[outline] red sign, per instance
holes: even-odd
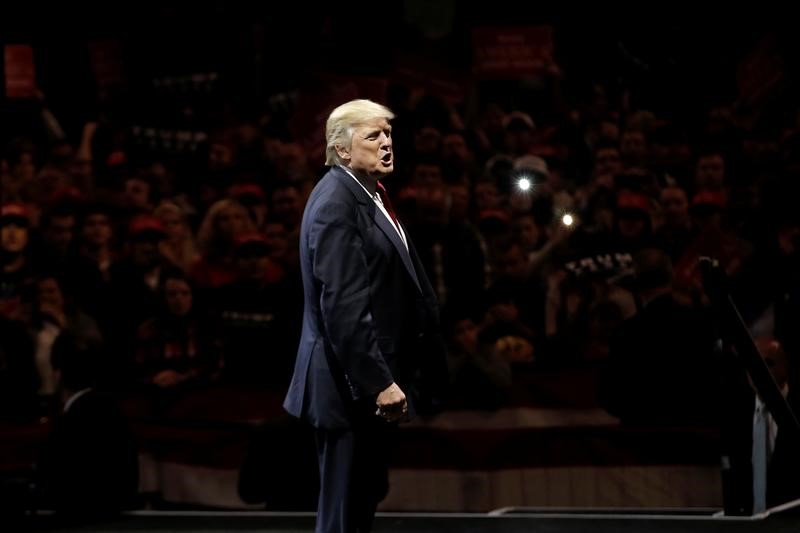
[[[476,76],[495,79],[515,79],[533,77],[553,72],[557,68],[555,63],[552,28],[548,26],[538,26],[536,27],[480,28],[473,29],[474,72]]]
[[[33,51],[31,45],[6,45],[4,50],[5,94],[9,98],[34,98],[36,90],[36,84]]]

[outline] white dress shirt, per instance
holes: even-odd
[[[767,448],[768,457],[771,457],[772,453],[773,452],[778,431],[778,427],[777,423],[758,395],[755,396],[754,425],[756,422],[757,413],[760,409],[764,409],[766,415],[768,432],[768,450]],[[784,398],[788,397],[789,387],[788,383],[785,383],[781,389],[781,392]]]
[[[377,190],[374,194],[370,193],[358,179],[351,170],[346,167],[340,165],[341,168],[350,175],[373,200],[375,204],[398,233],[407,251],[408,251],[408,245],[405,234],[402,228],[399,224],[395,224],[385,207]]]

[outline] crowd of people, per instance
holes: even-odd
[[[394,112],[395,174],[385,181],[399,218],[413,239],[440,302],[450,375],[449,408],[495,409],[509,403],[518,373],[551,367],[592,367],[600,378],[598,403],[626,423],[714,424],[718,416],[720,357],[708,297],[703,289],[697,258],[712,256],[724,267],[737,305],[756,336],[780,340],[788,359],[786,382],[795,388],[800,257],[800,219],[794,206],[800,167],[800,113],[752,123],[723,101],[689,124],[669,114],[634,108],[611,87],[596,82],[581,102],[547,94],[555,107],[539,118],[543,102],[515,107],[486,99],[469,104],[405,87],[390,87],[386,102]],[[91,348],[91,384],[112,396],[139,392],[155,397],[153,416],[174,397],[218,384],[286,391],[295,355],[302,311],[297,238],[305,201],[322,172],[320,157],[286,127],[287,115],[263,112],[224,117],[190,156],[191,165],[143,144],[131,126],[103,113],[86,122],[79,138],[69,138],[41,94],[22,137],[16,134],[0,155],[2,195],[0,260],[0,417],[22,423],[60,411],[61,374],[55,353],[63,336]]]

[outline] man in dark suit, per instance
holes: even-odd
[[[289,414],[308,420],[316,429],[321,482],[316,532],[370,531],[376,507],[388,491],[388,452],[391,430],[399,420],[409,417],[420,385],[447,372],[438,324],[438,310],[435,296],[408,235],[395,216],[381,182],[394,171],[391,129],[392,112],[383,106],[367,100],[353,100],[334,109],[326,124],[326,164],[332,167],[312,191],[303,216],[300,237],[301,269],[305,295],[302,333],[293,377],[284,405]]]
[[[55,340],[52,351],[52,362],[60,387],[64,410],[55,420],[38,462],[39,479],[43,506],[53,509],[62,516],[79,519],[112,515],[137,505],[138,483],[138,455],[134,437],[126,419],[111,398],[97,391],[94,386],[100,354],[99,347],[68,332],[64,332]]]
[[[781,430],[762,400],[755,391],[751,382],[749,388],[742,379],[730,385],[738,387],[727,395],[726,416],[723,427],[723,435],[730,468],[725,501],[726,514],[741,515],[757,514],[777,505],[800,498],[800,454],[798,444],[789,430]],[[776,384],[797,417],[800,413],[800,397],[797,391],[797,380],[792,378],[788,355],[780,341],[768,336],[762,336],[755,339],[756,345],[770,370]]]

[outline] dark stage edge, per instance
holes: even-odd
[[[512,508],[489,514],[428,513],[379,513],[373,530],[377,533],[442,533],[514,533],[519,532],[554,533],[608,533],[735,532],[800,533],[800,514],[795,506],[782,512],[774,512],[756,517],[716,517],[713,510],[680,509],[672,510],[565,510]],[[138,512],[124,515],[113,520],[69,527],[56,525],[52,516],[41,516],[21,527],[18,531],[58,531],[84,533],[145,531],[160,533],[198,532],[207,533],[249,531],[299,533],[312,532],[314,527],[314,513],[216,512]]]

